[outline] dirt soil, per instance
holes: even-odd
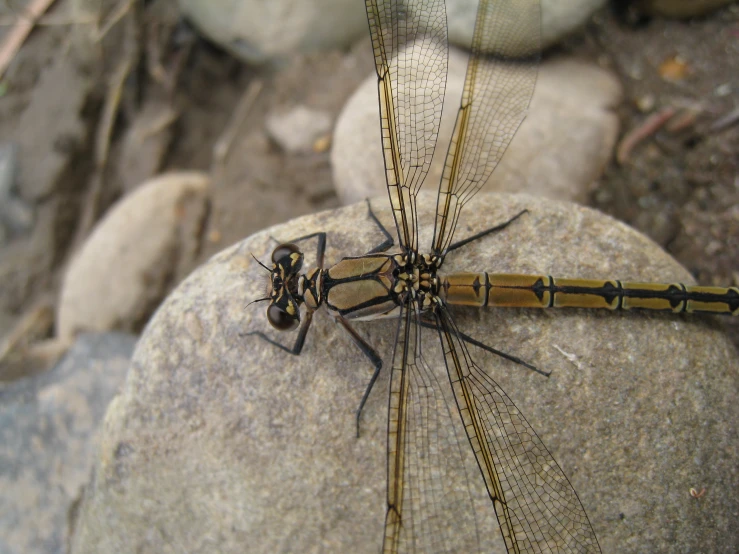
[[[611,163],[593,192],[592,205],[650,236],[693,274],[699,284],[722,286],[739,285],[739,112],[739,6],[733,5],[704,19],[688,21],[653,19],[626,21],[628,14],[603,11],[588,28],[584,40],[601,63],[607,63],[620,78],[625,90],[625,101],[618,110],[622,124],[622,139],[645,125],[652,114],[671,110],[676,113],[665,124],[636,146],[625,161]],[[739,346],[739,321],[726,321],[735,344]]]
[[[21,170],[33,166],[34,183],[20,179],[20,196],[35,209],[36,220],[31,231],[10,235],[0,247],[0,336],[41,298],[55,299],[64,267],[91,227],[117,199],[151,175],[171,169],[198,169],[212,173],[214,181],[211,211],[197,256],[186,270],[190,270],[216,252],[257,230],[294,217],[337,206],[326,143],[305,154],[287,154],[265,132],[265,117],[299,105],[326,111],[335,119],[351,92],[373,71],[369,40],[363,40],[350,50],[298,57],[280,68],[254,68],[241,63],[198,36],[177,14],[175,0],[158,0],[131,11],[90,49],[69,47],[70,32],[81,27],[62,24],[37,26],[0,84],[0,143],[22,143]],[[610,7],[600,12],[587,27],[558,48],[610,68],[621,79],[627,96],[618,110],[625,140],[651,124],[650,116],[672,110],[677,114],[630,149],[622,145],[621,162],[613,161],[592,191],[592,205],[648,234],[689,269],[702,285],[739,285],[739,127],[735,110],[739,105],[739,9],[736,4],[700,20],[684,21],[638,18]],[[51,113],[66,106],[76,111],[73,121],[55,123],[31,140],[17,135],[17,128],[26,129],[29,105],[49,122]],[[229,154],[223,161],[214,158],[214,147],[230,135],[235,113],[251,85],[261,90],[229,141]],[[68,14],[69,0],[59,0],[48,16]],[[729,330],[739,347],[739,322],[730,322]],[[143,120],[145,141],[130,141]],[[103,19],[109,22],[118,2],[110,1]],[[121,99],[106,128],[114,95]]]

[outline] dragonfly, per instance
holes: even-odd
[[[470,237],[454,241],[463,208],[491,176],[525,116],[534,90],[539,59],[540,9],[539,0],[509,1],[482,0],[479,4],[461,102],[438,190],[433,238],[429,250],[420,250],[417,198],[429,169],[437,140],[446,83],[448,47],[445,7],[443,0],[365,0],[377,76],[381,134],[387,186],[398,244],[369,208],[368,215],[386,239],[363,256],[344,258],[330,267],[324,267],[325,233],[314,233],[277,246],[272,253],[270,272],[268,291],[267,321],[278,331],[299,330],[291,348],[256,330],[250,333],[290,353],[300,355],[315,311],[325,305],[375,368],[357,410],[357,430],[363,406],[383,366],[381,355],[351,326],[353,321],[397,318],[389,388],[387,443],[387,502],[383,543],[383,553],[455,551],[446,527],[434,524],[456,517],[439,492],[441,475],[431,465],[438,457],[426,426],[430,415],[418,406],[434,406],[437,383],[428,381],[429,369],[421,338],[421,329],[431,329],[438,335],[452,397],[508,552],[601,552],[596,535],[576,491],[528,421],[503,390],[471,359],[469,343],[536,371],[541,371],[520,359],[474,340],[460,331],[448,307],[455,305],[472,307],[591,308],[739,315],[739,288],[582,279],[565,279],[542,275],[497,274],[485,272],[443,273],[442,267],[448,253],[516,223],[525,213]],[[317,240],[317,266],[304,270],[304,254],[295,242]]]

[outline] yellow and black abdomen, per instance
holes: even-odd
[[[484,272],[452,274],[442,279],[440,294],[448,304],[475,306],[524,307],[558,307],[602,308],[614,310],[642,309],[692,313],[698,312],[739,316],[739,287],[725,288],[674,284],[644,283],[609,280],[560,279],[547,276],[508,274],[489,274]]]

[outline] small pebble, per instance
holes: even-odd
[[[284,150],[289,153],[303,153],[313,151],[315,142],[327,134],[331,127],[331,116],[326,112],[310,109],[304,106],[298,106],[287,112],[278,114],[270,114],[267,118],[266,127],[270,137]]]

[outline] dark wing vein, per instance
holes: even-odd
[[[441,306],[436,315],[446,364],[452,388],[467,435],[493,504],[508,552],[515,553],[548,553],[553,552],[598,553],[600,548],[584,509],[573,487],[531,426],[502,389],[474,363],[460,338],[455,324],[445,306]]]
[[[502,157],[526,114],[536,81],[540,42],[540,15],[539,0],[482,0],[479,4],[470,58],[467,69],[461,104],[447,155],[437,200],[437,210],[432,251],[442,255],[450,245],[462,208],[484,185]]]
[[[463,460],[462,446],[458,441],[454,420],[437,377],[423,358],[421,344],[421,328],[414,321],[418,314],[405,308],[401,317],[391,376],[388,427],[388,504],[383,553],[410,553],[479,552],[479,545],[477,523]]]
[[[446,82],[448,53],[446,16],[443,0],[408,1],[378,0],[366,0],[366,7],[377,72],[383,154],[385,163],[387,187],[401,247],[418,250],[416,197],[430,166],[437,139]]]

